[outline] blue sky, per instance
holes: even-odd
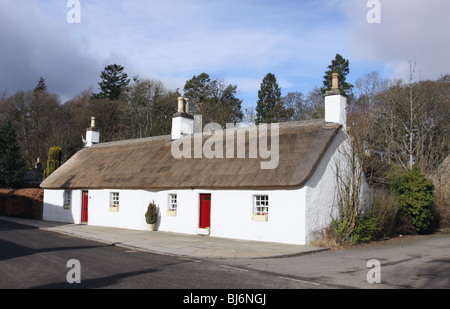
[[[0,91],[12,95],[18,90],[34,89],[40,76],[46,79],[49,91],[59,94],[63,102],[71,98],[92,86],[96,90],[101,70],[108,64],[115,63],[123,65],[128,75],[161,80],[170,89],[183,88],[185,81],[203,72],[238,86],[245,107],[255,106],[261,81],[268,72],[275,74],[284,95],[292,91],[308,92],[315,86],[321,86],[324,72],[337,52],[350,61],[350,83],[370,71],[377,71],[387,78],[396,77],[407,78],[409,59],[416,59],[418,77],[433,79],[450,72],[450,32],[450,0],[380,0],[381,24],[368,24],[366,17],[371,8],[367,7],[368,0],[308,0],[304,1],[226,0],[167,0],[163,1],[135,0],[79,0],[81,24],[68,24],[66,16],[70,9],[66,7],[67,0],[0,0]]]

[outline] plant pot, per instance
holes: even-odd
[[[148,224],[146,225],[147,231],[154,231],[155,224]]]

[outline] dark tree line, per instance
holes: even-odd
[[[32,169],[37,159],[45,166],[49,149],[55,146],[62,148],[62,161],[64,162],[84,146],[82,139],[90,122],[90,118],[94,116],[97,120],[96,124],[101,133],[101,142],[105,142],[170,134],[173,114],[177,113],[177,100],[181,95],[178,90],[168,90],[161,81],[136,77],[129,79],[122,66],[114,64],[106,67],[100,74],[99,93],[93,93],[91,88],[62,104],[58,96],[47,91],[45,80],[41,77],[33,90],[19,91],[8,98],[4,92],[0,97],[0,121],[2,125],[9,125],[14,133],[7,135],[8,140],[14,135],[19,151],[16,155],[23,159],[26,169]],[[223,81],[210,78],[208,74],[203,73],[187,81],[184,89],[185,97],[191,98],[191,113],[202,114],[204,123],[215,122],[224,125],[231,122],[236,123],[242,121],[241,100],[237,98],[238,89],[236,85],[227,84]]]

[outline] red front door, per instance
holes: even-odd
[[[82,191],[82,217],[81,219],[82,223],[87,223],[88,221],[88,191]]]
[[[202,228],[210,228],[210,224],[211,204],[211,194],[201,194],[200,197],[200,223],[199,227]]]

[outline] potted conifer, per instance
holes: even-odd
[[[146,221],[147,225],[147,230],[150,231],[154,231],[154,227],[157,221],[157,212],[156,205],[153,200],[153,202],[149,203],[147,210],[147,211],[145,214]]]

